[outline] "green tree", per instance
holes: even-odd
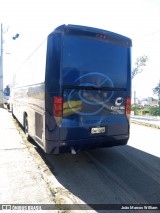
[[[153,93],[158,96],[159,112],[158,113],[159,117],[160,115],[160,79],[158,85],[154,88],[153,89]]]
[[[150,59],[148,59],[148,56],[144,55],[142,56],[141,56],[136,59],[135,66],[132,71],[132,80],[139,72],[140,74],[143,70],[143,67],[146,66],[146,62]]]
[[[153,89],[153,93],[159,97],[159,102],[160,100],[160,79],[158,85],[154,88]]]
[[[160,112],[159,107],[155,106],[153,106],[149,108],[149,114],[153,116],[159,116],[160,114]]]

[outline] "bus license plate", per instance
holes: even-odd
[[[94,127],[96,128],[91,128],[91,134],[105,133],[105,127]]]

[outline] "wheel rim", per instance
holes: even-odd
[[[25,121],[25,133],[27,137],[28,135],[28,121],[26,116]]]

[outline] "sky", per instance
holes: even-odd
[[[4,87],[10,80],[10,78],[14,69],[20,65],[47,36],[52,31],[58,26],[64,24],[74,24],[94,27],[103,29],[121,34],[131,38],[133,43],[132,52],[132,68],[134,68],[134,64],[137,58],[143,55],[147,55],[149,59],[146,66],[141,74],[139,74],[132,80],[132,91],[136,90],[137,97],[148,97],[153,96],[152,89],[157,86],[160,79],[160,59],[159,55],[160,47],[160,0],[76,0],[29,0],[0,0],[0,22],[3,23],[4,51]],[[14,40],[11,38],[18,33],[20,35],[18,39]]]

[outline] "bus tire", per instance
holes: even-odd
[[[7,104],[7,110],[10,111],[10,104]]]
[[[29,142],[31,138],[30,137],[29,132],[28,121],[28,117],[26,114],[24,117],[24,132],[26,136],[26,138]]]
[[[13,112],[13,105],[11,108],[11,111],[13,119],[17,119],[16,118]]]

